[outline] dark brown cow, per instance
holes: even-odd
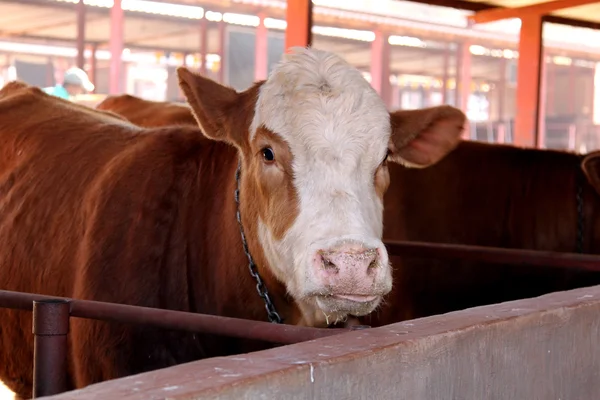
[[[385,197],[384,220],[384,239],[466,244],[497,247],[600,254],[600,178],[600,151],[584,156],[560,151],[527,149],[512,146],[462,141],[457,148],[439,163],[429,169],[411,170],[398,165],[390,165],[390,187]],[[515,266],[426,258],[390,256],[391,263],[394,268],[394,283],[392,291],[381,308],[362,319],[362,323],[376,325],[449,312],[470,307],[538,296],[547,293],[600,284],[600,274],[586,271],[527,266]],[[410,192],[402,192],[401,187],[411,187]],[[583,228],[580,242],[578,229]],[[577,200],[581,189],[581,202]]]
[[[267,81],[257,83],[242,94],[181,68],[179,81],[208,140],[195,127],[142,128],[54,97],[20,83],[7,84],[0,92],[0,285],[3,289],[262,320],[268,319],[249,270],[236,217],[239,211],[249,250],[277,311],[285,323],[320,326],[354,315],[364,315],[376,308],[391,289],[391,271],[382,238],[383,198],[389,179],[386,159],[421,167],[437,162],[458,144],[465,117],[458,109],[443,107],[399,119],[392,118],[380,98],[359,72],[336,55],[313,49],[296,49],[275,68]],[[243,349],[238,341],[221,341],[215,337],[73,318],[70,334],[68,387],[75,387],[207,357],[235,353]],[[0,310],[0,379],[21,396],[31,396],[32,342],[30,313]],[[239,189],[239,208],[234,193]]]
[[[384,239],[407,240],[569,252],[577,251],[578,233],[577,190],[582,189],[583,252],[600,253],[598,206],[599,199],[595,189],[600,187],[598,176],[600,153],[594,153],[586,158],[585,171],[581,168],[582,156],[560,151],[524,149],[506,145],[496,145],[474,142],[461,142],[457,149],[431,168],[417,170],[390,164],[390,187],[384,199]],[[596,273],[527,266],[511,266],[429,258],[393,257],[389,258],[394,269],[394,288],[381,308],[363,319],[364,324],[379,325],[453,311],[469,307],[518,299],[600,283],[600,274]],[[156,108],[156,115],[170,112]]]
[[[109,96],[96,106],[97,109],[111,111],[124,117],[131,122],[142,127],[158,127],[172,125],[182,125],[197,126],[197,122],[194,117],[188,105],[171,102],[162,102],[146,100],[138,97],[127,94],[121,95]]]

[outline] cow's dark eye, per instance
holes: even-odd
[[[266,162],[270,163],[275,161],[275,156],[274,151],[269,147],[267,147],[263,149],[262,152],[263,157]]]

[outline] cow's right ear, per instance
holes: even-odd
[[[244,130],[239,122],[245,120],[239,116],[240,103],[244,98],[243,94],[237,92],[232,88],[220,84],[199,74],[193,72],[184,67],[177,68],[179,85],[186,97],[194,116],[205,136],[214,140],[227,142],[234,145],[239,145],[243,139]]]
[[[600,151],[595,151],[588,154],[584,157],[582,162],[581,167],[586,176],[588,181],[594,188],[599,195],[600,193]]]
[[[412,168],[422,168],[430,166],[438,162],[454,149],[460,141],[467,118],[461,110],[448,105],[413,110],[401,110],[390,113],[390,121],[392,130],[389,147],[390,149],[389,160]]]

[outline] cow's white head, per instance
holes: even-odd
[[[242,162],[241,211],[250,249],[262,268],[268,268],[284,285],[300,307],[306,324],[315,325],[342,319],[349,315],[365,315],[374,310],[392,287],[391,271],[386,250],[381,240],[382,234],[383,197],[389,183],[387,159],[413,167],[425,167],[436,163],[458,144],[465,117],[461,111],[448,106],[390,114],[379,96],[359,71],[334,54],[320,50],[299,48],[284,56],[265,82],[260,82],[241,93],[181,68],[178,72],[181,86],[205,135],[212,139],[227,142],[238,148]]]

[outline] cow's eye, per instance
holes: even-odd
[[[389,157],[391,154],[391,150],[390,152],[389,148],[384,158],[381,163],[381,165],[385,166],[385,164],[386,166],[389,159]]]
[[[265,162],[270,163],[274,162],[275,160],[275,156],[274,151],[269,147],[267,147],[262,150],[262,154],[265,161]]]

